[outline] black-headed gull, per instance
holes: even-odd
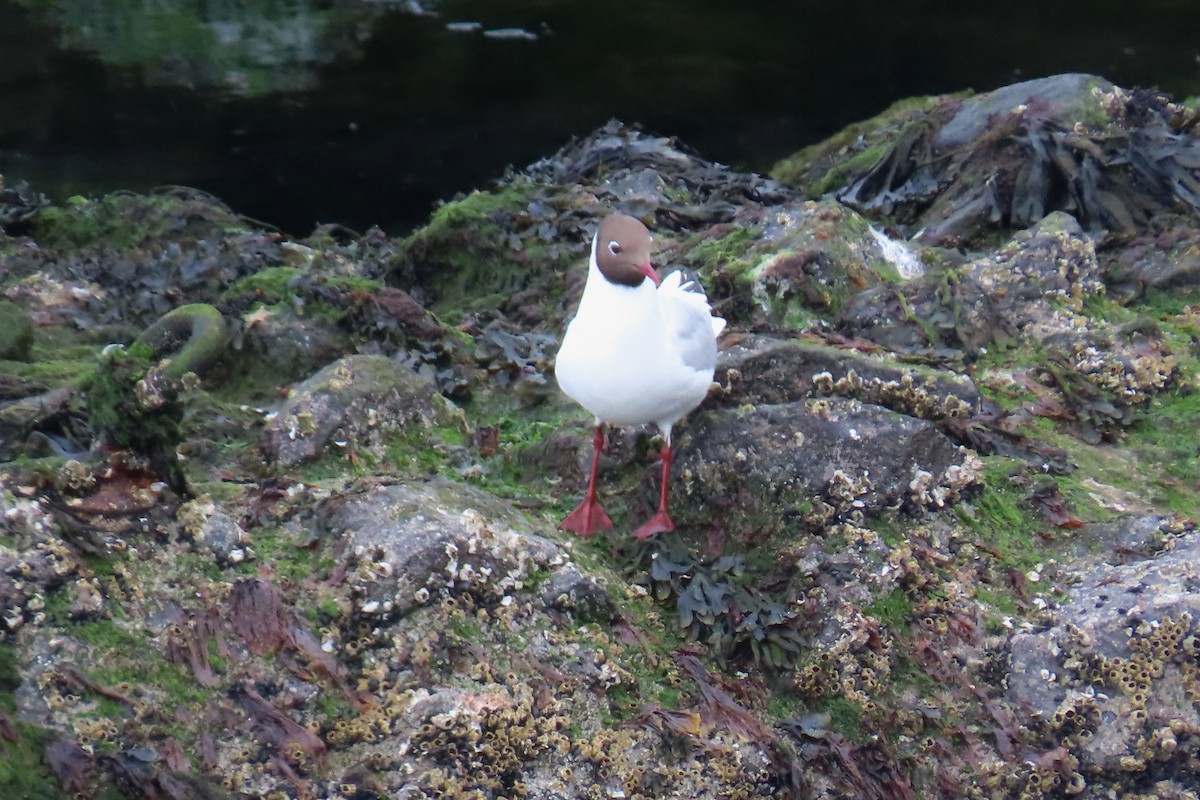
[[[724,319],[714,316],[703,290],[676,270],[661,281],[650,263],[651,238],[646,226],[631,216],[616,214],[603,219],[593,240],[588,277],[576,316],[569,324],[556,359],[556,377],[562,390],[596,417],[592,467],[584,500],[559,526],[586,537],[613,524],[595,498],[596,469],[604,443],[604,424],[627,426],[655,423],[664,435],[660,505],[653,518],[633,533],[640,540],[675,528],[668,512],[668,481],[671,463],[671,432],[674,424],[703,400],[711,384],[717,357],[716,339],[726,324]]]

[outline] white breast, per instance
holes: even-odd
[[[702,401],[707,392],[714,372],[711,365],[698,369],[685,363],[669,320],[664,317],[657,288],[649,279],[635,288],[613,285],[602,276],[593,257],[579,311],[567,329],[556,361],[556,376],[562,390],[602,422],[620,425],[638,425],[652,422],[667,428]]]

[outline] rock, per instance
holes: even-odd
[[[843,513],[876,511],[885,507],[914,501],[909,489],[922,474],[956,483],[959,488],[972,480],[958,474],[967,455],[928,422],[905,416],[881,407],[839,397],[802,402],[710,411],[693,419],[677,447],[677,472],[692,504],[709,510],[736,507],[778,526],[781,519],[802,517],[815,511],[824,518]]]
[[[512,594],[521,591],[532,570],[556,568],[567,561],[565,552],[556,544],[536,534],[528,521],[503,501],[480,490],[439,478],[426,483],[378,487],[358,497],[348,497],[327,514],[322,525],[335,534],[349,534],[348,544],[362,560],[355,578],[355,605],[363,615],[389,617],[402,616],[417,607],[468,592],[489,604],[512,602]]]
[[[79,394],[74,388],[62,388],[7,402],[0,402],[0,462],[11,460],[37,447],[37,442],[31,438],[31,434],[68,414],[70,410],[69,405]]]
[[[383,356],[351,355],[338,360],[294,388],[278,413],[268,424],[264,432],[261,446],[267,458],[283,468],[321,457],[334,439],[357,447],[378,444],[377,439],[385,431],[426,433],[438,426],[462,428],[461,416],[449,401],[437,394],[432,383],[407,368]]]
[[[278,240],[266,231],[257,230],[213,197],[198,191],[176,188],[150,196],[119,192],[95,200],[78,198],[60,206],[43,207],[30,223],[38,248],[21,249],[0,257],[0,271],[17,277],[38,276],[68,285],[72,302],[53,309],[55,313],[85,328],[122,322],[142,328],[178,306],[194,302],[217,303],[223,290],[239,278],[282,261]]]
[[[39,209],[50,204],[48,198],[39,192],[32,191],[26,182],[22,181],[13,186],[6,186],[0,174],[0,239],[2,239],[6,230],[11,233],[35,217]]]
[[[989,229],[1029,226],[1055,210],[1071,213],[1088,229],[1132,236],[1155,215],[1182,206],[1200,210],[1200,192],[1194,155],[1195,131],[1187,111],[1156,91],[1126,91],[1094,75],[1064,74],[1023,82],[964,99],[950,96],[911,101],[861,127],[852,141],[843,134],[833,137],[838,146],[814,146],[779,165],[778,171],[811,186],[817,172],[833,176],[815,183],[858,210],[881,213],[921,234],[923,242],[955,244],[980,241]]]
[[[478,310],[498,311],[514,317],[545,319],[556,325],[569,311],[561,300],[571,280],[582,277],[592,236],[601,217],[616,211],[657,223],[650,227],[664,231],[701,228],[731,221],[740,205],[787,200],[793,193],[777,182],[749,173],[740,173],[687,152],[673,139],[652,136],[615,121],[497,183],[490,191],[470,193],[440,207],[427,223],[404,241],[393,268],[395,281],[421,299],[429,298],[442,319]]]
[[[718,304],[718,312],[736,325],[764,325],[791,330],[810,328],[819,318],[835,313],[850,297],[885,280],[897,281],[918,271],[918,261],[903,243],[892,241],[871,226],[861,215],[833,201],[792,202],[766,209],[747,208],[734,223],[720,223],[665,247],[660,257],[668,266],[677,264],[700,273],[705,284],[725,293],[746,294],[754,301],[752,306],[737,304],[730,308]]]
[[[804,399],[820,394],[840,394],[884,406],[919,418],[934,419],[965,412],[981,403],[979,393],[969,376],[921,366],[900,366],[894,360],[811,342],[754,335],[743,335],[726,344],[719,354],[714,380],[723,390],[714,394],[709,403],[725,406],[749,403],[780,404]],[[829,378],[815,385],[814,377],[826,372]]]
[[[1109,249],[1103,253],[1102,260],[1109,291],[1127,301],[1137,300],[1147,288],[1163,291],[1194,291],[1200,288],[1200,233],[1193,219],[1180,215],[1160,215],[1153,218],[1147,228],[1122,247]]]
[[[1080,312],[1086,298],[1104,293],[1094,246],[1074,219],[1056,211],[1027,231],[1022,231],[995,252],[959,267],[933,269],[904,286],[883,285],[857,294],[846,303],[834,324],[846,335],[873,341],[894,352],[943,351],[948,348],[970,351],[1016,338],[1043,339],[1053,334],[1072,332],[1084,325]]]
[[[29,314],[13,303],[0,299],[0,360],[29,361],[33,342],[33,325]]]
[[[287,312],[257,314],[243,333],[242,347],[247,357],[268,366],[272,370],[284,375],[292,375],[299,379],[332,362],[353,349],[348,336],[331,326],[312,319],[301,318]]]
[[[1077,73],[1067,73],[1020,82],[963,100],[957,111],[938,131],[934,138],[934,144],[939,149],[963,147],[975,143],[996,126],[996,120],[1020,113],[1025,120],[1049,122],[1068,129],[1079,121],[1107,122],[1107,110],[1100,100],[1101,94],[1113,91],[1113,84],[1097,76]]]
[[[46,597],[53,591],[77,576],[81,563],[75,552],[57,536],[57,524],[41,502],[14,497],[7,492],[0,476],[0,642],[29,622],[44,617]]]
[[[1146,556],[1127,563],[1100,562],[1078,571],[1078,583],[1071,588],[1069,598],[1055,613],[1057,623],[1045,631],[1015,634],[1011,643],[1012,661],[1006,684],[1009,699],[1029,715],[1030,724],[1043,724],[1060,736],[1072,736],[1083,773],[1139,772],[1146,781],[1169,777],[1187,761],[1186,748],[1174,749],[1175,738],[1200,732],[1200,716],[1193,701],[1200,691],[1200,679],[1196,665],[1200,650],[1200,535],[1194,529],[1181,536],[1171,534],[1180,527],[1160,517],[1134,518],[1097,533],[1104,539],[1122,547],[1133,545]]]
[[[614,609],[612,601],[603,587],[593,578],[584,574],[576,566],[568,564],[555,572],[542,590],[541,598],[545,606],[568,612],[574,617],[582,621],[607,622],[611,617]]]
[[[180,509],[177,516],[180,525],[191,537],[199,549],[212,555],[217,564],[225,566],[247,560],[254,554],[246,545],[249,541],[246,533],[232,517],[219,509],[206,497],[185,503]]]
[[[962,270],[965,275],[976,282],[987,297],[1004,327],[1018,334],[1033,326],[1032,336],[1038,339],[1046,335],[1048,328],[1060,329],[1064,326],[1054,318],[1057,310],[1063,306],[1078,313],[1087,297],[1103,294],[1104,289],[1093,243],[1074,218],[1064,212],[1052,212],[1028,230],[1020,233],[994,253],[965,265]]]

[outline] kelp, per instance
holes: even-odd
[[[1002,120],[989,119],[987,130],[970,140],[939,147],[940,127],[927,120],[910,123],[872,167],[836,194],[839,199],[860,211],[879,213],[904,224],[922,225],[927,241],[969,241],[988,227],[1028,227],[1055,210],[1071,213],[1088,229],[1106,231],[1129,238],[1156,213],[1181,208],[1200,216],[1200,154],[1191,125],[1164,96],[1137,92],[1126,96],[1116,89],[1112,101],[1114,123],[1098,128],[1065,125],[1033,113],[1014,113]]]

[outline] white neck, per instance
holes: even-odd
[[[657,294],[657,286],[647,278],[635,287],[616,284],[608,280],[600,270],[596,258],[596,243],[594,239],[590,260],[588,275],[577,316],[586,318],[595,315],[607,317],[634,315],[645,321],[661,319]]]

